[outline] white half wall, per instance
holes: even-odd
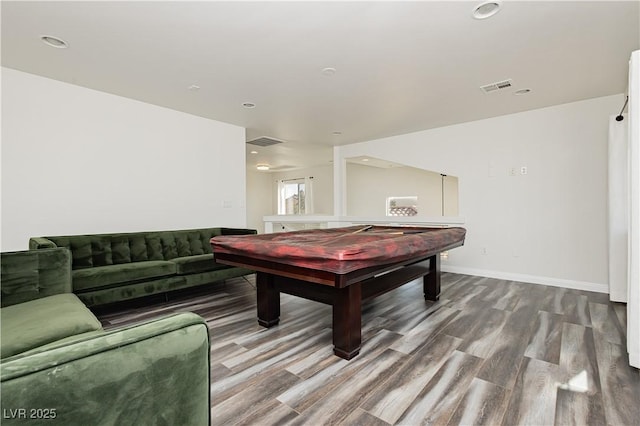
[[[466,219],[467,237],[465,245],[449,252],[449,260],[443,263],[443,269],[471,272],[475,274],[510,279],[520,276],[530,282],[608,292],[607,209],[607,149],[609,116],[618,112],[625,96],[620,94],[398,136],[337,147],[334,152],[334,164],[344,167],[345,157],[370,156],[429,170],[435,170],[458,177],[459,193],[459,215]],[[337,200],[349,198],[346,182],[335,184]],[[341,214],[339,202],[336,206],[336,214]],[[521,167],[526,167],[526,174],[521,174]]]
[[[28,238],[34,236],[107,233],[223,226],[230,227],[246,227],[245,193],[245,128],[203,118],[2,67],[2,251],[28,249]]]

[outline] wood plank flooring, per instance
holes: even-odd
[[[640,371],[629,366],[626,350],[626,305],[613,303],[603,294],[464,275],[443,273],[441,299],[437,302],[424,301],[421,281],[413,282],[363,304],[363,344],[360,354],[349,362],[332,355],[331,307],[288,295],[281,295],[281,324],[268,330],[257,325],[256,317],[255,276],[237,278],[189,292],[173,293],[168,300],[154,298],[96,312],[107,329],[179,311],[194,311],[206,319],[211,335],[211,409],[213,425],[420,425],[424,424],[547,425],[640,425]]]

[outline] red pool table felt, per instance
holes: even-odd
[[[341,274],[377,265],[392,263],[412,258],[424,254],[442,251],[453,245],[461,245],[464,241],[466,230],[460,227],[439,228],[385,226],[369,226],[361,225],[341,228],[317,229],[279,233],[241,236],[218,236],[211,239],[211,243],[214,253],[240,254],[254,258],[295,266]]]

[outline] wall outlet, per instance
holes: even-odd
[[[526,166],[522,166],[520,169],[520,174],[523,175],[527,175],[528,171]]]
[[[487,255],[487,248],[483,247],[480,251],[481,255]]]
[[[513,167],[509,169],[509,175],[512,176],[516,176],[518,173],[518,171],[516,167]]]

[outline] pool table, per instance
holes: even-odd
[[[458,227],[438,228],[361,225],[341,228],[319,229],[269,234],[234,236],[220,236],[210,239],[215,260],[219,263],[248,268],[256,271],[257,303],[258,323],[266,328],[279,324],[280,310],[280,292],[331,305],[333,309],[333,334],[334,354],[348,360],[359,354],[361,343],[361,303],[423,276],[424,295],[427,300],[438,300],[440,291],[440,253],[464,244],[466,229]]]

